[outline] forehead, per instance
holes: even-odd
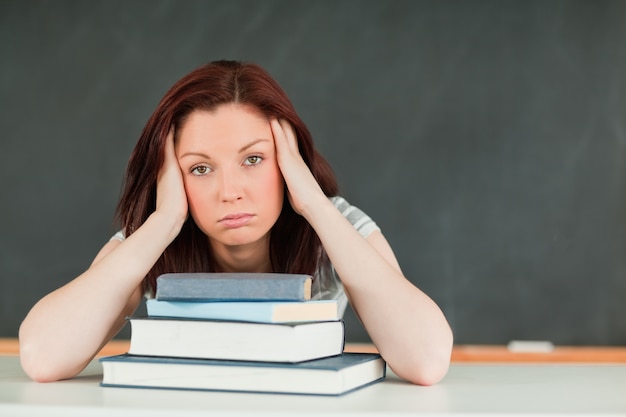
[[[239,143],[255,139],[272,139],[271,129],[268,118],[253,106],[241,104],[230,103],[221,105],[212,110],[194,110],[184,121],[177,133],[178,144],[182,147],[213,143]]]

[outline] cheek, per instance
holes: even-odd
[[[275,193],[282,188],[283,181],[281,176],[279,175],[272,175],[267,177],[262,185],[263,188],[269,193]]]
[[[192,182],[184,181],[185,190],[189,206],[190,213],[195,217],[196,210],[206,204],[206,200],[208,193],[197,182]]]
[[[268,172],[266,176],[262,180],[257,183],[259,193],[266,196],[270,198],[280,199],[280,204],[282,208],[282,200],[284,192],[284,181],[280,171],[276,165],[276,168]]]

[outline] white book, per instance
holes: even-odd
[[[137,355],[217,359],[280,362],[299,362],[341,354],[345,344],[344,324],[342,320],[332,321],[289,323],[275,324],[234,321],[198,320],[167,318],[130,317],[131,333],[129,353]]]

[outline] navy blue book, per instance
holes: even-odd
[[[237,361],[138,356],[127,354],[105,357],[99,359],[103,367],[103,379],[101,385],[105,387],[125,387],[245,392],[316,395],[340,395],[383,380],[386,374],[386,365],[380,354],[368,353],[344,353],[337,356],[292,364],[263,362]]]
[[[272,273],[168,273],[157,277],[155,298],[159,300],[176,301],[245,301],[249,300],[260,301],[274,301],[278,300],[293,301],[306,301],[311,299],[312,276],[304,274]]]

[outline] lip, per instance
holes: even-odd
[[[224,216],[217,222],[227,228],[238,228],[246,225],[253,219],[254,215],[250,213],[234,213]]]

